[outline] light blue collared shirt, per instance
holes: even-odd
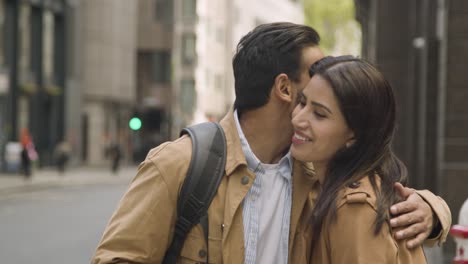
[[[243,151],[247,162],[248,167],[256,176],[254,183],[244,199],[243,204],[243,219],[245,251],[245,264],[266,263],[288,263],[288,251],[290,220],[292,199],[292,161],[290,153],[286,155],[276,164],[264,164],[260,162],[251,149],[240,126],[237,111],[235,111],[234,116]]]

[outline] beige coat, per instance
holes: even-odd
[[[337,216],[336,221],[328,222],[324,222],[319,240],[309,263],[334,264],[357,263],[364,264],[368,263],[409,264],[421,264],[426,263],[425,255],[421,246],[414,249],[410,250],[405,246],[406,241],[398,241],[394,239],[393,233],[388,223],[384,223],[378,234],[374,234],[374,224],[377,214],[376,196],[373,190],[368,177],[359,180],[359,184],[352,187],[348,187],[340,192],[337,202]],[[437,199],[432,193],[423,190],[421,194],[430,200]],[[442,218],[443,226],[447,218]],[[428,241],[429,245],[436,241]]]
[[[175,141],[163,144],[150,152],[147,158],[140,166],[136,176],[111,219],[105,231],[101,242],[92,263],[160,263],[171,241],[176,217],[176,205],[177,197],[187,171],[191,156],[191,140],[187,137],[183,137]],[[241,146],[232,111],[220,122],[225,131],[227,144],[227,152],[226,175],[221,182],[219,189],[208,211],[209,219],[209,263],[243,263],[244,257],[244,242],[241,204],[256,177],[248,168]],[[311,210],[312,206],[308,197],[313,181],[311,176],[304,174],[300,163],[295,161],[293,169],[293,202],[291,216],[290,239],[290,252],[289,257],[291,263],[305,263],[307,247],[304,233],[306,222],[300,222],[302,210]],[[196,226],[189,234],[184,244],[179,263],[192,263],[206,261],[201,256],[206,249],[203,233],[200,226]]]
[[[187,137],[183,137],[175,141],[166,143],[150,151],[146,159],[140,166],[137,174],[112,217],[105,231],[92,262],[96,264],[113,263],[160,263],[171,241],[176,217],[176,206],[178,194],[187,171],[191,156],[191,140]],[[227,148],[227,161],[225,169],[226,174],[208,211],[209,217],[209,263],[244,263],[244,241],[241,203],[256,177],[248,168],[241,146],[232,111],[220,122],[226,134]],[[315,181],[314,177],[304,171],[300,162],[293,162],[293,194],[290,226],[289,263],[307,263],[309,254],[310,242],[308,231],[308,217],[312,209],[312,201],[309,196]],[[179,263],[189,263],[204,262],[203,254],[206,249],[203,233],[200,226],[196,226],[188,235],[181,253]]]

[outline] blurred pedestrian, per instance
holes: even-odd
[[[30,179],[32,173],[31,166],[32,161],[38,160],[38,156],[36,151],[31,137],[28,130],[24,127],[21,132],[20,140],[22,148],[21,153],[21,165],[22,171],[26,179]]]
[[[63,175],[65,172],[67,163],[68,163],[70,156],[71,151],[71,147],[69,143],[66,141],[62,141],[56,145],[56,147],[54,151],[54,157],[57,167],[59,173]]]
[[[21,157],[21,170],[26,179],[30,179],[31,175],[31,161],[28,155],[26,146],[22,144]]]
[[[120,161],[122,157],[121,148],[119,144],[120,143],[115,142],[110,145],[108,150],[109,156],[111,160],[111,169],[112,173],[116,174],[118,171],[120,163]]]

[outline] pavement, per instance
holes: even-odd
[[[101,184],[128,184],[136,174],[137,170],[137,166],[122,166],[116,174],[113,174],[108,167],[75,167],[67,168],[64,174],[60,174],[55,168],[49,167],[33,170],[31,178],[27,179],[21,174],[17,173],[0,173],[0,196],[15,193],[28,192],[40,189],[44,189],[65,186]]]

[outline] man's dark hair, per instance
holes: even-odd
[[[257,108],[263,106],[268,102],[270,93],[275,79],[279,74],[286,73],[291,80],[296,82],[300,81],[302,51],[304,47],[318,46],[320,38],[316,31],[308,26],[284,22],[277,23],[263,24],[258,26],[242,38],[237,46],[237,49],[233,59],[233,67],[235,82],[235,87],[236,99],[233,107],[240,112]]]

